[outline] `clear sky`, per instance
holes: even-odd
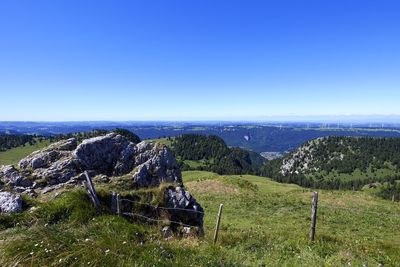
[[[254,119],[273,116],[353,114],[400,114],[400,1],[369,0],[261,1],[175,0],[109,1],[70,0],[62,1],[1,0],[0,8],[0,120],[151,120]]]

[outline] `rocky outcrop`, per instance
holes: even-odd
[[[134,160],[134,167],[136,170],[133,175],[134,182],[139,187],[145,187],[158,185],[162,183],[182,183],[181,173],[178,165],[171,151],[164,145],[156,143],[146,143],[142,142],[137,145]]]
[[[20,161],[18,169],[11,165],[3,166],[0,170],[0,181],[12,187],[22,187],[28,189],[39,189],[47,192],[52,190],[47,187],[55,186],[66,183],[73,183],[79,181],[82,173],[89,170],[93,175],[101,174],[111,176],[131,175],[132,179],[132,183],[138,187],[143,187],[156,186],[164,182],[169,183],[181,183],[181,173],[178,165],[171,151],[164,145],[156,143],[142,142],[138,144],[133,143],[123,136],[113,133],[106,135],[87,139],[78,145],[77,140],[73,138],[55,143],[42,150],[33,153]]]
[[[166,192],[165,198],[167,207],[172,209],[168,210],[170,217],[171,221],[181,222],[184,224],[192,226],[197,226],[201,228],[203,227],[204,210],[201,206],[191,194],[187,191],[180,187],[172,188],[171,186]]]
[[[0,192],[0,212],[3,213],[8,214],[22,211],[23,202],[21,196],[19,195],[8,192]]]
[[[114,168],[121,156],[121,154],[124,150],[134,146],[135,144],[128,142],[125,138],[120,135],[112,134],[107,135],[93,138],[85,140],[81,143],[73,153],[74,156],[78,161],[82,169],[91,170],[95,170],[99,173],[110,175],[112,175],[114,171]]]
[[[63,158],[67,158],[71,156],[71,151],[75,149],[77,145],[77,140],[74,138],[72,138],[67,140],[63,140],[55,143],[42,150],[33,153],[19,162],[19,168],[23,170],[28,170],[26,169],[34,170],[40,168],[48,168],[54,163],[59,160]]]
[[[316,147],[320,142],[324,142],[325,138],[318,138],[307,142],[286,157],[282,160],[282,164],[280,168],[280,173],[285,176],[285,175],[294,174],[305,173],[311,170],[314,171],[318,171],[318,169],[315,165],[314,154]]]
[[[7,165],[0,167],[0,180],[5,184],[12,187],[17,187],[15,186],[22,187],[29,187],[33,185],[33,182],[17,170],[14,166],[10,165]]]
[[[81,144],[77,145],[77,140],[73,138],[55,143],[42,150],[33,153],[20,161],[17,168],[10,165],[0,167],[0,181],[7,185],[8,192],[1,192],[0,205],[0,212],[7,213],[16,212],[22,210],[22,201],[20,196],[12,192],[24,194],[34,197],[40,194],[44,194],[61,188],[68,188],[82,182],[83,172],[87,171],[92,176],[106,177],[107,182],[112,182],[114,178],[122,175],[124,180],[131,178],[131,187],[137,188],[158,186],[163,183],[176,184],[167,188],[164,201],[169,208],[178,208],[167,210],[171,220],[198,227],[202,230],[203,220],[203,209],[190,194],[182,188],[182,178],[180,169],[172,153],[168,147],[162,144],[153,142],[141,142],[137,144],[131,142],[123,136],[113,133],[84,140]]]

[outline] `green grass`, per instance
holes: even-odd
[[[315,266],[321,265],[334,266],[347,265],[349,261],[352,266],[360,266],[364,264],[375,266],[381,263],[387,266],[399,266],[400,260],[400,235],[396,229],[400,219],[400,209],[399,205],[363,192],[319,190],[320,196],[318,215],[316,241],[311,245],[308,240],[310,221],[312,191],[295,185],[280,184],[261,177],[247,175],[239,176],[219,176],[208,172],[210,179],[206,180],[207,172],[185,172],[184,176],[187,186],[210,215],[205,217],[206,225],[210,230],[214,226],[219,203],[224,203],[221,238],[221,245],[230,258],[240,259],[241,264],[252,266],[264,264],[268,266],[288,265]],[[216,181],[222,181],[225,186],[239,187],[238,192],[227,193],[220,185],[216,186]],[[237,185],[237,180],[250,182],[256,187],[245,186],[241,188]],[[203,179],[195,180],[200,173]]]
[[[35,151],[42,149],[50,144],[49,140],[45,140],[43,141],[39,141],[32,145],[28,144],[28,143],[23,146],[13,148],[3,152],[0,152],[0,165],[18,164],[19,160],[25,157]]]
[[[194,169],[196,168],[208,166],[207,165],[203,160],[184,160],[183,162],[189,166],[189,167]]]
[[[361,180],[359,181],[365,180],[372,177],[374,181],[378,181],[386,178],[395,176],[400,175],[395,166],[387,161],[383,167],[372,171],[370,166],[366,171],[362,171],[357,169],[351,173],[340,173],[333,171],[329,173],[325,172],[317,172],[312,174],[308,174],[307,177],[312,178],[320,176],[323,176],[324,180],[332,180],[337,179],[343,181]]]
[[[17,263],[21,266],[236,266],[350,266],[361,266],[365,264],[376,266],[380,263],[386,266],[400,266],[400,235],[398,228],[400,221],[400,206],[396,203],[381,199],[365,192],[319,190],[319,202],[316,239],[312,244],[307,240],[310,224],[310,208],[312,191],[296,185],[281,184],[262,177],[247,175],[221,176],[217,174],[203,171],[186,171],[183,175],[185,186],[205,209],[205,228],[206,234],[204,238],[180,237],[167,241],[162,239],[159,231],[160,227],[131,221],[124,218],[108,214],[106,209],[101,212],[93,211],[83,191],[67,192],[47,203],[39,204],[39,208],[10,217],[0,217],[0,224],[7,222],[7,226],[0,233],[0,266],[11,266]],[[220,203],[224,204],[221,223],[221,229],[217,245],[213,245],[212,238],[218,208]],[[106,184],[97,185],[103,204],[107,203],[105,195],[109,194]],[[140,190],[140,194],[147,194],[153,190]]]
[[[144,141],[151,142],[158,142],[165,145],[169,147],[171,147],[172,142],[172,138],[168,139],[169,138],[160,138],[156,139],[149,139]]]

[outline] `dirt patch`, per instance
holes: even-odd
[[[185,185],[190,191],[200,193],[206,193],[225,194],[239,194],[239,190],[233,186],[225,184],[224,182],[217,180],[206,180],[202,181],[194,181],[186,183]]]

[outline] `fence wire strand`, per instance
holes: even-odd
[[[167,223],[165,222],[172,223],[173,223],[181,225],[187,227],[200,227],[198,226],[190,225],[175,221],[167,220],[156,219],[152,218],[142,215],[135,213],[130,213],[124,212],[120,214],[122,214],[128,216],[134,216],[139,217],[145,219],[149,221],[160,222]]]
[[[129,199],[120,199],[121,202],[124,201],[147,206],[152,207],[156,209],[169,210],[181,210],[183,211],[197,213],[201,214],[205,214],[205,213],[200,211],[187,209],[181,208],[171,208],[155,206],[147,203],[142,203],[138,201],[134,201]]]

